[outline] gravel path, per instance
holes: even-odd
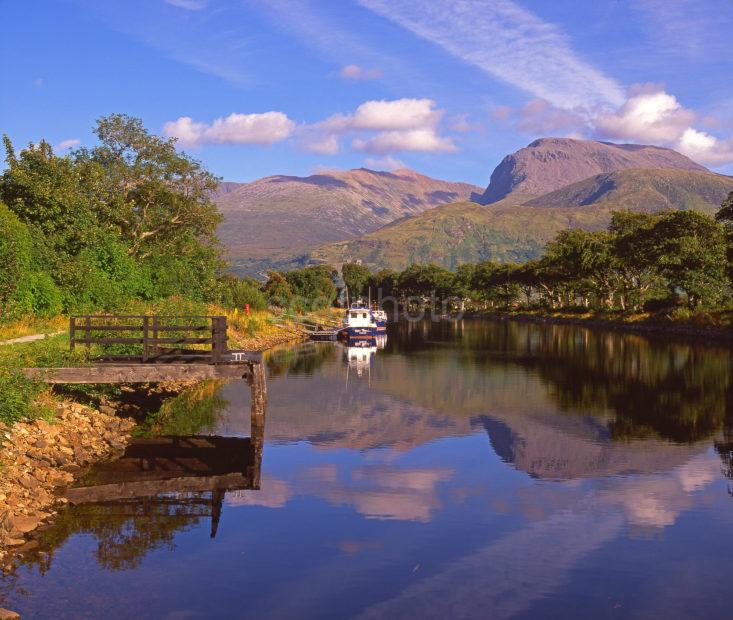
[[[62,331],[58,332],[46,334],[37,334],[29,335],[13,339],[2,341],[0,341],[0,346],[5,345],[17,344],[30,342],[43,339],[47,337],[51,337],[65,333]]]

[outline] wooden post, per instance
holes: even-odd
[[[153,347],[152,355],[157,358],[159,354],[158,339],[159,335],[158,330],[158,322],[159,316],[155,315],[152,320],[153,338],[153,342],[152,349]]]
[[[87,354],[89,354],[91,346],[91,316],[86,316],[86,324],[85,335]]]
[[[260,476],[264,441],[265,421],[267,402],[266,376],[263,362],[250,364],[250,377],[249,381],[251,392],[251,429],[250,434],[253,453],[253,471],[252,480],[253,488],[260,489]]]
[[[143,343],[142,362],[145,363],[148,361],[149,333],[149,317],[144,315],[143,320]]]
[[[76,317],[71,316],[70,319],[70,350],[73,351],[75,350],[75,346],[76,324]]]

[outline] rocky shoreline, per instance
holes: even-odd
[[[185,383],[168,383],[155,386],[122,387],[122,398],[112,399],[84,396],[88,404],[68,399],[57,403],[53,422],[38,420],[19,422],[9,427],[0,422],[0,544],[0,571],[12,571],[14,557],[39,546],[36,538],[47,528],[55,515],[67,502],[62,493],[84,469],[96,463],[122,454],[139,420],[167,398],[177,395],[189,385]],[[278,345],[296,342],[305,338],[300,330],[283,328],[276,333],[263,336],[236,338],[236,345],[252,351],[263,351]]]
[[[136,424],[133,420],[102,412],[76,402],[64,401],[58,405],[54,422],[50,423],[42,419],[17,423],[10,428],[0,424],[0,438],[3,442],[0,457],[0,471],[2,475],[0,482],[0,566],[7,570],[12,568],[12,555],[35,549],[38,544],[33,535],[42,529],[66,501],[57,491],[73,482],[75,474],[90,464],[122,452]]]

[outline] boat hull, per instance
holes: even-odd
[[[344,329],[346,335],[349,340],[356,339],[370,339],[374,338],[377,334],[378,327],[374,326],[366,326],[362,327],[350,326]]]

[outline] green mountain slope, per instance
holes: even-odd
[[[612,211],[626,209],[651,212],[672,209],[694,209],[713,214],[733,187],[733,178],[706,172],[640,169],[599,175],[571,185],[521,205],[496,204],[484,206],[469,202],[456,203],[432,209],[414,217],[404,218],[354,240],[321,246],[310,254],[310,259],[337,264],[360,259],[368,267],[402,269],[413,263],[434,263],[454,268],[463,263],[488,259],[520,262],[540,255],[545,244],[564,228],[602,229],[609,223]]]

